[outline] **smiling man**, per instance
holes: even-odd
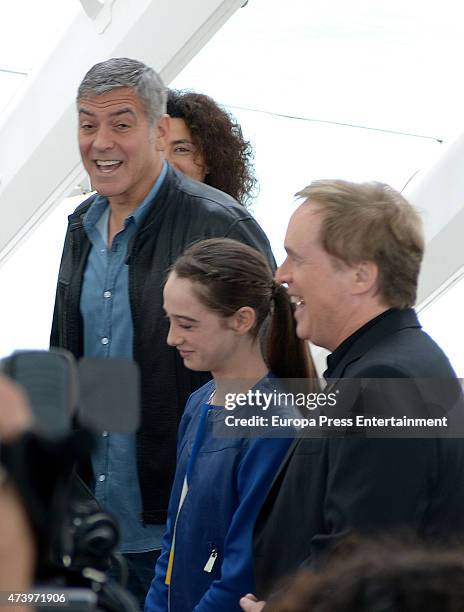
[[[432,406],[449,410],[451,406],[441,402],[441,397],[450,397],[462,411],[459,384],[446,356],[433,340],[422,330],[413,308],[424,245],[420,218],[411,205],[398,193],[386,185],[378,183],[355,184],[343,181],[316,181],[296,195],[305,200],[290,219],[285,241],[287,257],[275,277],[286,285],[296,304],[297,335],[331,351],[324,376],[343,390],[343,379],[367,379],[366,386],[350,406],[354,413],[383,415],[381,410],[394,408],[395,414],[408,415],[414,410],[425,412]],[[296,442],[277,476],[256,523],[254,543],[254,562],[258,594],[261,599],[268,597],[282,577],[295,571],[302,563],[313,568],[322,562],[327,551],[352,530],[366,534],[408,529],[417,536],[431,538],[462,534],[464,529],[464,444],[462,439],[451,439],[457,432],[448,432],[449,438],[376,437],[359,430],[336,432],[325,438],[304,438]],[[241,600],[243,611],[260,611],[264,604],[251,594]],[[428,387],[436,396],[421,393],[420,381],[433,381]]]
[[[167,271],[180,254],[192,243],[207,237],[231,237],[255,247],[274,262],[268,240],[254,219],[235,200],[172,169],[163,157],[170,126],[166,113],[166,90],[159,76],[149,67],[138,61],[125,58],[115,58],[92,66],[79,87],[77,100],[79,145],[83,163],[96,193],[79,206],[70,217],[59,274],[51,341],[51,345],[69,349],[77,357],[132,358],[139,364],[141,375],[141,425],[136,435],[111,434],[102,436],[92,460],[92,468],[86,476],[101,504],[119,519],[122,534],[121,549],[129,563],[129,587],[142,603],[153,574],[154,563],[160,546],[174,471],[177,428],[187,397],[209,378],[208,374],[186,370],[176,350],[166,344],[168,326],[162,307],[162,289]]]

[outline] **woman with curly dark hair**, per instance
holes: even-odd
[[[167,111],[171,118],[171,134],[165,154],[169,162],[175,167],[194,179],[203,182],[229,194],[243,205],[247,205],[253,197],[257,181],[254,175],[253,162],[253,151],[250,143],[243,138],[241,127],[232,116],[207,95],[170,89],[168,93]]]

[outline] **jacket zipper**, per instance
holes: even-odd
[[[173,529],[173,534],[171,542],[171,549],[169,558],[168,567],[166,578],[168,580],[167,584],[168,588],[168,612],[170,612],[171,608],[171,586],[172,580],[173,566],[175,555],[175,541],[176,537],[177,525],[178,521],[185,498],[187,494],[188,489],[187,480],[185,476],[183,485],[177,513]]]
[[[218,556],[218,552],[216,547],[213,543],[211,546],[211,553],[203,569],[204,569],[205,572],[210,573],[213,569],[213,568]]]

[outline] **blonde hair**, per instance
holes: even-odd
[[[372,261],[376,263],[379,271],[378,290],[383,302],[390,307],[405,308],[415,305],[418,277],[425,246],[420,216],[401,194],[389,186],[380,182],[355,183],[339,180],[317,180],[298,192],[295,196],[311,200],[311,206],[322,215],[319,240],[322,246],[328,254],[348,265],[352,265],[361,261]]]

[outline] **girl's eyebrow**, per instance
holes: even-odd
[[[189,322],[198,323],[198,320],[194,318],[186,316],[186,315],[175,314],[171,314],[171,315],[166,314],[165,316],[167,317],[185,320]]]

